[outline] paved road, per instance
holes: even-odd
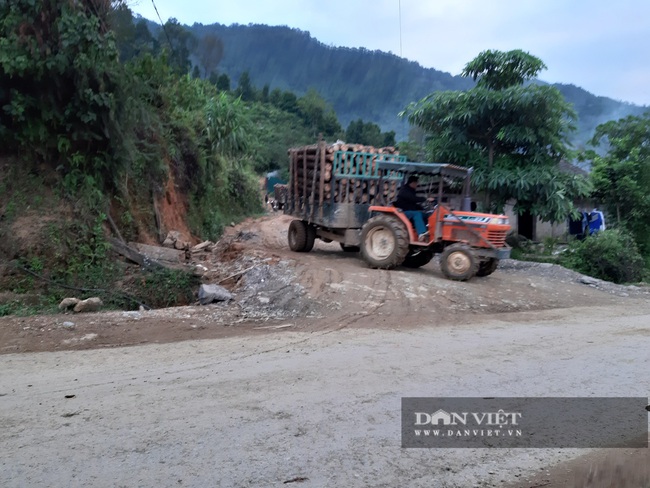
[[[231,486],[412,486],[433,487],[500,486],[505,481],[521,479],[553,463],[584,453],[580,450],[555,449],[409,450],[400,449],[400,401],[402,396],[647,396],[650,389],[650,307],[638,302],[633,306],[496,315],[479,323],[407,328],[396,317],[394,328],[348,328],[113,349],[0,355],[0,486],[176,486],[180,487]]]

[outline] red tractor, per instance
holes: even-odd
[[[464,281],[475,276],[487,276],[496,270],[499,260],[510,257],[510,249],[505,242],[507,234],[511,229],[507,216],[473,212],[468,210],[455,211],[451,208],[460,200],[461,208],[471,206],[471,200],[468,193],[471,170],[452,165],[389,162],[379,163],[380,173],[384,176],[397,173],[405,177],[413,173],[426,180],[429,176],[429,189],[437,183],[437,202],[443,202],[436,205],[427,212],[428,238],[423,242],[418,238],[413,224],[399,208],[391,205],[374,205],[369,207],[370,217],[361,229],[360,248],[363,258],[373,267],[390,269],[400,265],[415,268],[425,265],[437,254],[441,254],[440,262],[442,272],[447,278]],[[463,196],[456,198],[456,202],[444,193],[445,181],[453,187],[453,181],[462,180]]]
[[[330,151],[325,145],[290,150],[291,181],[288,186],[289,193],[285,212],[298,218],[290,224],[288,237],[290,249],[300,252],[312,250],[316,237],[328,242],[338,241],[344,251],[359,251],[366,262],[373,268],[391,269],[400,266],[415,268],[428,264],[436,254],[441,254],[441,269],[446,278],[462,281],[491,274],[497,269],[499,260],[510,257],[510,249],[505,243],[510,228],[508,216],[471,212],[470,184],[471,169],[448,164],[405,162],[402,156],[346,151]],[[393,205],[398,190],[407,180],[409,175],[417,175],[419,180],[418,193],[436,198],[437,204],[426,210],[427,233],[424,242],[417,234],[413,224],[403,211]]]

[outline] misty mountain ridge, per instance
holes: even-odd
[[[422,66],[417,62],[378,50],[329,46],[312,37],[309,32],[285,26],[270,26],[262,24],[234,25],[227,26],[217,23],[209,25],[195,24],[189,28],[198,41],[209,34],[215,35],[223,41],[223,57],[217,67],[218,74],[228,74],[234,88],[243,72],[248,71],[253,85],[260,89],[266,84],[271,89],[289,90],[300,96],[305,94],[309,88],[314,88],[332,105],[341,123],[345,128],[353,120],[361,119],[378,124],[384,131],[395,130],[398,140],[407,139],[409,124],[397,115],[410,103],[421,99],[435,91],[470,89],[475,84],[471,79]],[[577,147],[585,146],[599,124],[631,115],[640,115],[649,108],[595,95],[573,84],[554,83],[556,87],[574,107],[578,115],[577,129],[570,141]],[[152,31],[160,29],[159,24],[150,25]]]

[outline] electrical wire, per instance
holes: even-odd
[[[175,54],[173,46],[170,38],[163,22],[156,5],[154,0],[152,0],[152,3],[155,11],[159,19],[162,28],[168,41],[171,51],[172,49],[172,54]]]

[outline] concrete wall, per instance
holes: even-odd
[[[549,222],[542,222],[540,218],[536,218],[533,224],[534,229],[533,236],[533,240],[537,241],[541,241],[545,238],[551,237],[552,238],[567,239],[568,235],[568,223],[565,219],[565,221],[553,223]],[[505,214],[509,217],[512,228],[512,232],[519,234],[519,217],[514,211],[514,202],[510,202],[505,209]],[[594,208],[594,202],[585,200],[574,203],[579,210],[590,210]]]

